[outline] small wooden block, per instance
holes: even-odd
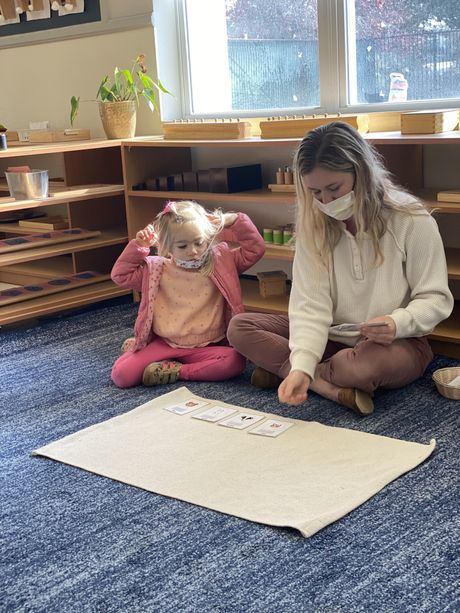
[[[270,296],[279,295],[285,295],[287,292],[286,279],[287,281],[287,274],[283,271],[278,270],[274,271],[270,271],[257,273],[257,277],[259,281],[259,289],[261,296],[265,298]]]
[[[294,184],[268,184],[268,188],[273,192],[286,192],[295,193],[296,189]]]

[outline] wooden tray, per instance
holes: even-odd
[[[223,139],[237,139],[246,138],[251,136],[251,123],[239,120],[221,120],[217,121],[205,120],[194,120],[192,121],[180,120],[173,122],[167,122],[163,123],[163,132],[166,139],[182,139],[186,140],[191,139],[212,139],[216,140]]]
[[[86,271],[72,275],[49,280],[24,286],[16,287],[0,291],[0,306],[13,303],[44,296],[50,294],[61,292],[70,289],[95,283],[109,279],[111,275],[105,274],[101,274],[94,271]]]
[[[323,115],[317,115],[298,117],[274,117],[260,122],[261,138],[301,138],[309,131],[319,126],[337,121],[341,121],[352,126],[362,133],[368,132],[369,128],[369,118],[367,114],[345,115],[334,114],[332,115],[325,114]]]
[[[66,229],[25,235],[0,240],[0,254],[6,253],[14,251],[67,242],[95,237],[100,235],[101,231],[91,231],[79,228]]]

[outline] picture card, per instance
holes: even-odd
[[[166,410],[179,415],[183,415],[189,413],[209,404],[210,403],[197,399],[192,398],[187,400],[182,403],[179,403],[165,407],[163,408]]]
[[[205,411],[192,416],[193,418],[211,422],[216,422],[233,414],[238,410],[218,405],[215,405]]]
[[[268,419],[248,432],[249,434],[253,434],[270,437],[277,437],[295,424],[289,422],[272,419]]]
[[[238,412],[237,414],[223,420],[217,425],[237,429],[244,429],[264,419],[264,415],[254,415],[256,414]]]

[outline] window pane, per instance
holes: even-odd
[[[317,14],[317,0],[187,0],[187,14],[190,62],[193,71],[191,75],[192,105],[194,114],[230,111],[292,109],[318,106],[320,101]],[[215,78],[219,79],[220,101],[201,95],[197,88],[197,61],[201,47],[208,60],[200,63],[200,72],[206,72],[210,88],[216,87]],[[223,5],[223,13],[225,21],[224,48],[222,42],[222,37],[211,46],[209,37],[218,29],[222,33],[222,23],[219,19],[218,5]],[[209,63],[215,65],[218,57],[219,70],[214,70],[210,79]],[[217,19],[210,23],[211,13]],[[224,91],[229,94],[226,101]]]
[[[350,50],[350,62],[356,65],[356,79],[349,82],[350,103],[397,102],[407,100],[425,100],[460,97],[460,4],[458,0],[432,0],[426,3],[415,0],[349,0],[348,7],[349,14],[348,27]]]

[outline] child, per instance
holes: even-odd
[[[128,349],[115,363],[112,370],[112,380],[119,387],[129,387],[139,384],[154,385],[174,382],[178,379],[207,381],[224,380],[240,374],[245,368],[245,359],[236,350],[228,346],[226,335],[227,326],[232,316],[243,311],[241,291],[238,275],[252,266],[264,255],[264,240],[249,218],[243,213],[223,213],[216,209],[211,215],[200,205],[191,201],[169,202],[153,222],[137,233],[135,239],[131,240],[113,267],[112,278],[117,285],[143,292],[135,327],[135,336]],[[149,256],[151,245],[157,245],[159,256]],[[224,241],[239,242],[238,248],[232,248]]]

